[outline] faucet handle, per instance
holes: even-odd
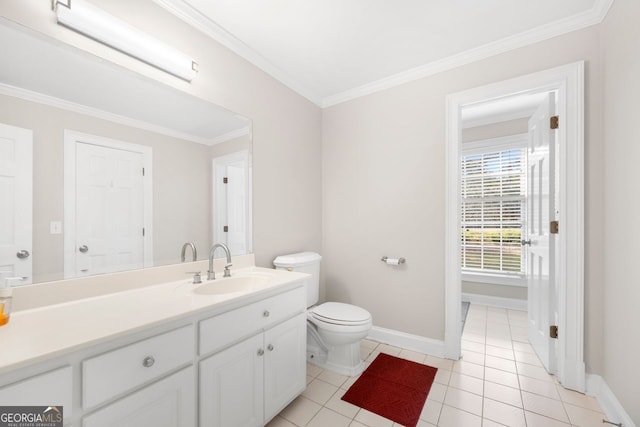
[[[199,271],[194,271],[192,272],[187,272],[184,274],[193,274],[193,279],[192,284],[198,284],[202,283],[201,276],[201,272]]]
[[[229,268],[234,265],[231,263],[227,264],[226,264],[224,268],[224,276],[222,277],[230,277],[231,275],[230,270]]]

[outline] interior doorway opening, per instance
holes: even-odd
[[[527,203],[536,202],[527,206],[527,236],[536,241],[535,248],[544,248],[535,253],[528,247],[526,252],[527,284],[530,340],[538,336],[548,350],[546,367],[566,387],[584,392],[585,370],[583,356],[583,305],[584,293],[583,260],[584,252],[583,227],[584,89],[584,64],[579,62],[447,96],[447,144],[445,284],[446,308],[445,355],[456,360],[460,355],[460,318],[462,287],[462,258],[463,240],[461,236],[463,214],[460,191],[463,180],[460,163],[463,146],[463,128],[465,121],[469,122],[469,112],[510,102],[519,97],[543,97],[532,119],[528,119],[528,156],[537,155],[533,169],[527,164]],[[549,325],[564,332],[556,338],[549,337]],[[560,233],[552,236],[553,225],[560,226]],[[550,122],[555,115],[559,117],[559,127]],[[532,271],[538,272],[532,283]],[[532,296],[538,302],[532,306]]]

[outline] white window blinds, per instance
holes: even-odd
[[[462,269],[468,273],[478,272],[489,273],[524,273],[524,263],[521,242],[523,234],[525,201],[526,195],[526,148],[476,153],[463,156],[461,162],[461,188],[462,194],[461,217]]]

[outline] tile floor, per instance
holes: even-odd
[[[562,388],[553,377],[547,374],[527,341],[526,330],[526,312],[494,308],[471,304],[462,337],[462,359],[455,362],[367,340],[361,342],[362,357],[369,363],[381,352],[437,367],[438,372],[422,412],[418,426],[463,427],[525,426],[536,427],[602,426],[602,412],[594,398]],[[391,421],[341,400],[342,396],[356,379],[339,375],[308,365],[306,391],[269,423],[267,427],[383,427],[400,426]]]

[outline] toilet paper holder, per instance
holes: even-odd
[[[388,256],[383,256],[381,259],[381,261],[391,265],[397,265],[406,263],[406,259],[403,257],[402,257],[395,259],[386,257]]]

